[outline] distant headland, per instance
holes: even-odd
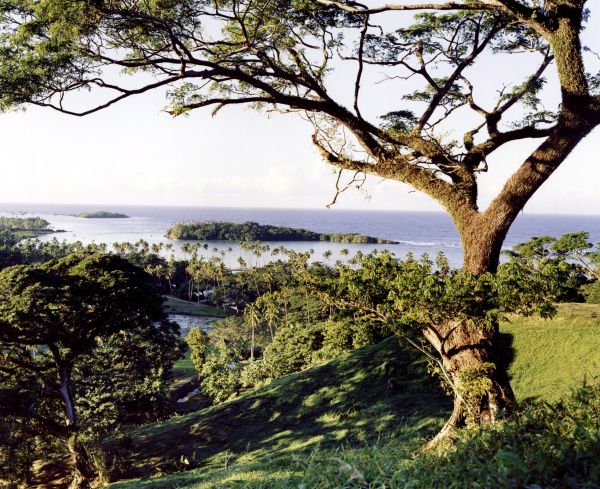
[[[23,239],[34,238],[46,234],[64,232],[64,230],[57,230],[50,228],[50,223],[46,220],[36,216],[34,217],[22,217],[0,216],[0,233],[4,230],[10,232],[18,239]]]
[[[353,233],[337,233],[325,234],[299,228],[281,227],[269,225],[262,225],[255,222],[248,221],[242,224],[218,221],[190,221],[175,224],[168,229],[165,236],[170,239],[179,240],[235,241],[316,241],[365,244],[398,244],[398,242],[390,240]]]
[[[91,219],[118,218],[128,218],[131,217],[125,214],[112,212],[102,211],[96,211],[94,212],[82,212],[78,214],[74,215],[74,217],[77,217]]]

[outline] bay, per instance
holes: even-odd
[[[321,259],[326,250],[332,250],[331,262],[340,258],[340,251],[345,248],[349,250],[351,256],[359,250],[364,253],[377,249],[389,249],[401,258],[409,252],[419,256],[425,252],[433,256],[439,251],[444,252],[453,266],[461,266],[462,256],[459,236],[449,217],[441,212],[373,211],[330,209],[288,209],[152,206],[47,204],[22,204],[0,204],[0,213],[34,215],[47,219],[54,229],[63,229],[67,232],[46,235],[39,239],[49,240],[55,237],[60,240],[104,243],[109,244],[126,241],[133,242],[143,239],[150,243],[173,243],[173,248],[178,256],[182,257],[181,246],[186,242],[169,240],[163,236],[167,229],[175,223],[188,220],[216,220],[240,223],[251,220],[263,224],[302,228],[322,233],[356,233],[399,241],[398,245],[350,244],[319,242],[270,242],[271,249],[280,245],[299,251],[315,250],[314,259]],[[593,242],[600,241],[600,216],[590,215],[550,215],[522,213],[515,221],[504,243],[505,248],[509,248],[534,236],[559,236],[567,232],[588,231]],[[209,242],[209,249],[203,253],[210,255],[213,248],[224,251],[231,247],[234,251],[226,253],[226,264],[236,267],[238,257],[242,257],[250,264],[258,260],[267,261],[268,255],[258,259],[242,251],[234,243],[220,242]],[[123,219],[86,219],[73,216],[81,212],[102,210],[127,214],[131,218]]]

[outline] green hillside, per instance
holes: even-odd
[[[426,362],[412,350],[399,346],[395,339],[391,338],[379,344],[364,348],[333,361],[284,378],[233,401],[138,429],[130,435],[133,440],[133,460],[128,462],[140,479],[112,485],[115,489],[152,488],[219,488],[346,487],[354,469],[345,461],[352,460],[367,467],[377,477],[378,473],[389,475],[394,467],[411,458],[419,446],[440,427],[448,413],[450,403],[427,372]],[[600,375],[600,349],[596,348],[600,339],[600,305],[564,304],[559,306],[559,314],[552,320],[513,318],[502,327],[505,339],[515,350],[510,372],[518,399],[532,398],[551,400],[564,396],[587,379]],[[331,480],[337,476],[340,486]]]
[[[233,401],[136,430],[131,435],[134,441],[133,467],[143,475],[157,474],[161,466],[163,471],[173,470],[184,455],[191,463],[201,466],[198,470],[157,480],[114,485],[120,488],[148,487],[159,488],[175,487],[207,482],[207,487],[218,487],[236,480],[273,481],[291,476],[293,471],[287,467],[299,453],[308,452],[317,447],[335,446],[341,443],[356,444],[373,443],[379,437],[393,432],[407,441],[430,435],[439,428],[450,405],[435,380],[426,373],[426,362],[413,351],[400,347],[393,337],[379,344],[365,348],[336,360],[301,373],[288,376]]]
[[[569,394],[570,390],[581,385],[585,378],[588,382],[600,380],[600,321],[600,304],[558,304],[558,313],[552,320],[542,320],[538,318],[513,318],[503,324],[502,330],[513,337],[512,345],[516,355],[510,369],[514,391],[519,400],[530,398],[552,401]]]

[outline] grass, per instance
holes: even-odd
[[[130,433],[134,443],[129,461],[138,473],[147,476],[180,468],[183,455],[191,464],[185,468],[197,465],[199,469],[156,479],[140,479],[111,486],[118,489],[184,487],[236,487],[249,481],[262,487],[294,480],[297,488],[301,481],[304,461],[298,461],[298,455],[321,449],[332,449],[341,444],[374,444],[378,438],[392,432],[410,446],[415,446],[440,428],[450,404],[435,382],[427,373],[425,360],[411,350],[400,347],[393,337],[379,344],[368,347],[330,362],[278,380],[230,402],[140,428]]]
[[[328,363],[283,378],[222,405],[207,408],[159,423],[139,428],[132,432],[133,446],[132,466],[141,478],[111,485],[112,489],[165,488],[214,489],[218,488],[271,489],[297,488],[326,489],[361,487],[361,479],[381,482],[367,487],[394,487],[405,487],[393,480],[393,474],[402,473],[426,438],[439,429],[449,412],[450,404],[426,370],[425,361],[414,352],[398,345],[393,338],[379,344],[361,349]],[[584,381],[600,374],[600,305],[584,304],[560,304],[557,316],[550,320],[514,317],[502,324],[501,329],[513,352],[513,361],[509,371],[518,400],[534,398],[551,401],[565,396]],[[180,372],[188,372],[192,368],[189,359],[183,359],[175,366]],[[149,476],[180,471],[160,477]]]
[[[229,311],[218,307],[205,305],[183,300],[175,297],[166,295],[164,304],[163,305],[164,309],[167,314],[176,314],[198,316],[205,316],[222,318],[232,315]]]
[[[187,350],[184,357],[175,362],[172,370],[173,382],[171,386],[171,389],[176,397],[180,397],[181,394],[188,394],[184,391],[190,391],[196,387],[198,383],[193,381],[197,378],[197,373],[191,360],[191,351]]]
[[[558,313],[553,319],[525,318],[514,317],[502,325],[502,332],[512,335],[512,346],[517,354],[509,370],[516,396],[520,400],[531,398],[549,401],[553,401],[565,396],[574,388],[580,387],[585,380],[591,380],[600,374],[600,304],[586,304],[571,303],[558,305]]]
[[[187,350],[184,357],[177,361],[175,363],[173,367],[173,374],[176,376],[182,376],[189,377],[197,374],[191,360],[191,351]]]

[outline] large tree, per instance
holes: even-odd
[[[19,265],[0,271],[0,415],[22,421],[14,425],[30,434],[53,439],[63,444],[70,454],[73,474],[72,487],[83,488],[96,476],[95,467],[85,446],[85,432],[104,433],[107,429],[132,417],[144,418],[146,413],[140,412],[153,407],[154,399],[161,397],[154,387],[166,381],[161,372],[169,369],[183,351],[178,326],[163,321],[162,298],[149,275],[120,257],[104,254],[81,253],[38,265]]]
[[[162,87],[169,87],[170,111],[175,116],[198,108],[248,104],[261,109],[302,112],[314,127],[313,142],[328,163],[353,175],[359,186],[365,173],[408,184],[439,202],[448,212],[462,237],[465,273],[479,275],[496,271],[502,243],[510,226],[529,199],[567,157],[574,147],[600,123],[599,74],[588,73],[598,58],[582,45],[581,37],[588,14],[584,0],[462,0],[415,4],[363,4],[349,0],[42,0],[5,0],[2,5],[0,92],[4,108],[33,103],[76,115],[90,114],[132,96]],[[489,387],[480,404],[480,420],[493,419],[499,411],[512,409],[514,397],[505,372],[498,362],[497,328],[474,328],[469,321],[448,317],[437,325],[424,327],[423,333],[437,351],[455,384],[459,384],[465,369],[486,371]],[[498,150],[519,140],[539,140],[485,211],[478,206],[478,177]],[[364,96],[367,84],[375,82],[373,73],[381,73],[387,82],[389,107],[377,115]],[[81,109],[81,96],[69,104],[71,93],[84,89],[98,90],[104,101]],[[493,55],[498,62],[496,76],[484,78],[477,64]],[[464,408],[458,396],[448,427],[464,422]],[[512,79],[509,64],[527,72],[523,80]],[[345,76],[346,86],[329,82],[337,69]],[[496,362],[496,369],[482,367]]]

